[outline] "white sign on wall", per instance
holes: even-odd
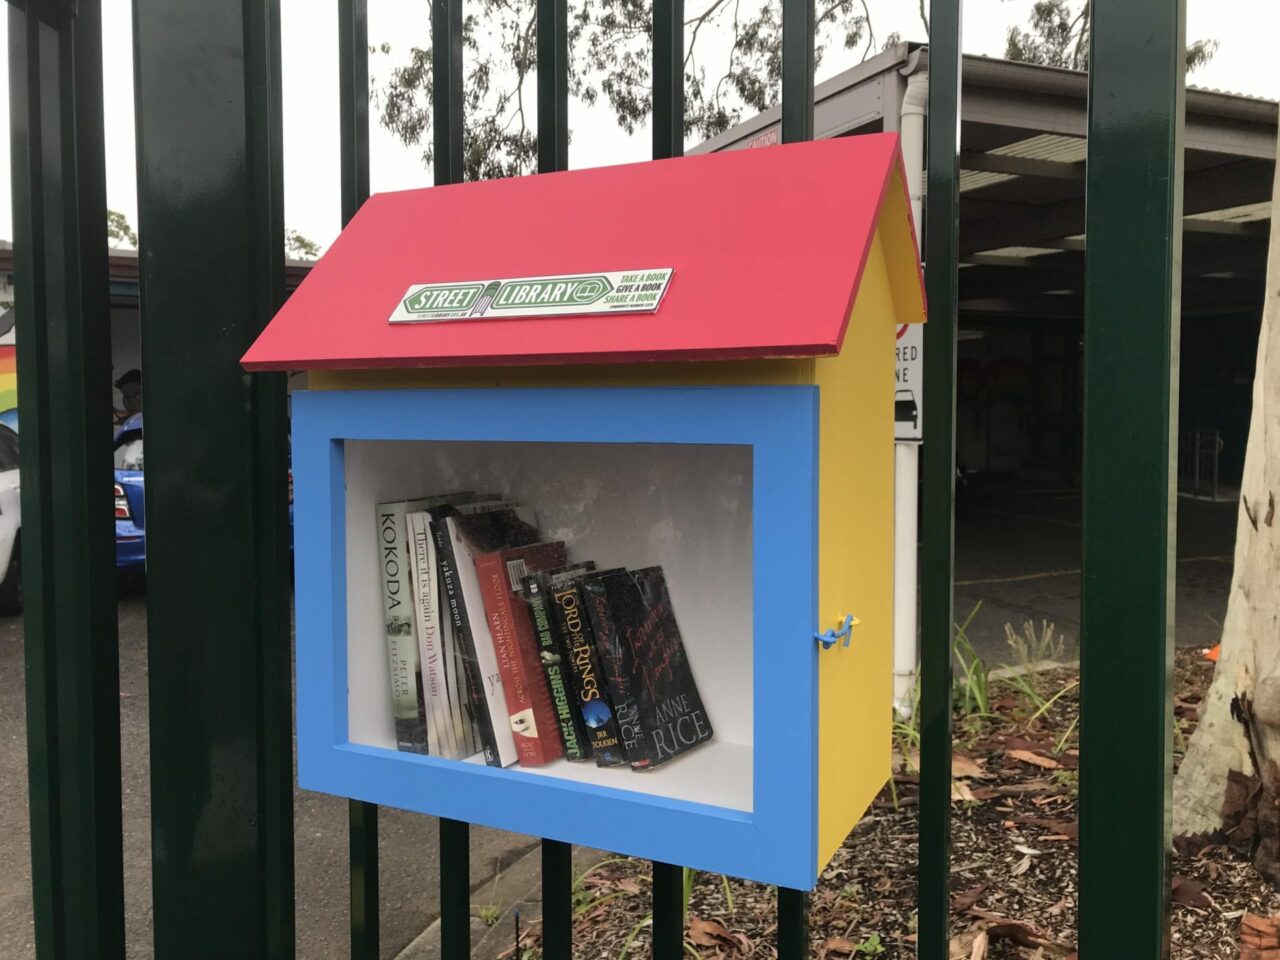
[[[895,441],[919,442],[922,438],[922,394],[923,376],[922,361],[923,323],[901,324],[897,330],[895,349]]]

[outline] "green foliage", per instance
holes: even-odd
[[[306,260],[314,260],[320,255],[320,245],[293,229],[286,229],[285,242],[286,256],[291,259]]]
[[[1009,59],[1076,70],[1088,70],[1089,27],[1091,18],[1091,1],[1087,0],[1077,8],[1075,0],[1036,0],[1028,20],[1029,30],[1012,25],[1007,32],[1005,56]],[[1199,40],[1188,45],[1186,52],[1186,68],[1189,73],[1211,61],[1219,46],[1217,40]]]
[[[532,173],[536,165],[536,99],[533,83],[537,67],[535,0],[480,0],[463,22],[464,102],[464,176],[470,180]],[[686,138],[706,139],[777,103],[781,79],[781,0],[764,0],[757,7],[730,0],[703,0],[695,9],[687,9],[684,72]],[[631,133],[648,121],[652,108],[652,5],[644,0],[578,0],[569,11],[569,91],[588,107],[603,100],[621,128]],[[420,147],[424,165],[433,161],[431,47],[411,47],[402,55],[386,42],[370,50],[388,59],[375,62],[375,102],[380,123],[408,146]],[[815,60],[831,46],[860,51],[863,58],[877,51],[866,0],[827,0],[816,9]],[[724,62],[709,63],[699,37],[717,30],[732,31],[733,44]]]
[[[107,236],[109,245],[124,243],[136,248],[138,244],[138,236],[123,213],[108,208],[107,213]]]
[[[886,952],[885,946],[881,943],[881,939],[878,933],[873,933],[859,943],[854,947],[853,956],[858,957],[867,957],[880,955]]]
[[[953,684],[953,705],[964,717],[975,716],[985,716],[990,714],[989,684],[989,668],[977,653],[967,636],[967,630],[983,604],[980,600],[973,608],[962,624],[956,624],[952,646],[954,663]]]
[[[495,925],[502,915],[502,908],[494,904],[488,904],[476,908],[476,917],[482,921],[486,926],[491,926]]]
[[[1012,624],[1005,623],[1006,640],[1013,657],[1013,666],[1023,666],[1043,660],[1066,661],[1074,658],[1075,644],[1064,635],[1057,632],[1056,625],[1046,620],[1042,620],[1038,631],[1033,621],[1025,621],[1021,633],[1014,630]]]

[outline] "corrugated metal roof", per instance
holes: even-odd
[[[1266,201],[1188,216],[1188,219],[1222,222],[1247,223],[1270,219],[1271,213],[1271,203]]]
[[[988,154],[1068,163],[1085,161],[1087,153],[1087,141],[1082,138],[1049,134],[1042,134],[992,149]],[[1015,179],[1015,175],[1010,174],[972,171],[961,171],[960,192],[964,192]]]

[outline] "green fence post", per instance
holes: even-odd
[[[961,0],[932,0],[930,28],[927,135],[928,148],[924,246],[928,312],[923,341],[924,394],[928,400],[923,409],[920,653],[921,696],[920,700],[921,760],[918,889],[918,953],[922,960],[945,960],[949,955],[949,910],[951,758],[951,671],[952,667],[955,443],[955,372],[958,296],[958,207],[961,64]]]
[[[119,696],[113,525],[111,518],[110,334],[104,225],[106,216],[100,6],[97,0],[81,0],[73,17],[60,5],[33,2],[9,8],[9,74],[19,405],[22,412],[21,471],[22,523],[8,575],[21,576],[25,595],[24,632],[33,899],[36,947],[40,958],[123,958],[125,951],[122,865]]]
[[[341,214],[344,227],[368,197],[370,189],[369,149],[369,98],[367,20],[367,0],[338,0],[339,58],[339,104],[341,171]],[[379,960],[380,950],[378,808],[375,804],[352,800],[348,804],[351,957],[355,960]]]
[[[238,360],[283,300],[283,215],[280,108],[279,12],[276,1],[210,4],[197,0],[136,0],[133,10],[144,382],[147,439],[148,615],[155,953],[160,960],[205,956],[289,958],[294,950],[286,403],[284,375],[246,376]]]
[[[781,130],[783,143],[788,143],[812,140],[814,133],[815,6],[813,0],[782,0],[782,57]],[[777,946],[779,960],[803,960],[808,954],[808,921],[807,894],[803,891],[779,888],[777,894],[778,923]]]
[[[684,0],[653,0],[653,111],[652,156],[656,159],[682,156],[684,151]]]
[[[1185,0],[1098,0],[1092,7],[1086,221],[1085,358],[1079,925],[1081,956],[1168,957],[1173,625],[1171,571],[1175,542],[1173,492],[1177,396],[1185,51]],[[1116,782],[1124,782],[1124,802],[1115,802]]]
[[[659,862],[652,862],[652,960],[680,960],[684,953],[684,915],[683,894],[684,872],[682,867]]]

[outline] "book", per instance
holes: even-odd
[[[440,567],[440,577],[453,629],[453,640],[466,678],[471,714],[479,735],[486,763],[495,766],[508,766],[518,759],[492,637],[486,618],[474,560],[476,556],[510,547],[528,545],[540,539],[536,528],[512,508],[444,517],[432,521]]]
[[[421,669],[415,631],[406,513],[424,508],[426,500],[382,502],[376,505],[375,518],[384,618],[384,629],[390,673],[390,702],[398,749],[408,752],[428,753],[425,704],[422,691]]]
[[[453,759],[460,759],[469,755],[457,742],[458,734],[454,711],[450,702],[450,677],[441,628],[439,578],[435,544],[430,528],[431,514],[426,511],[414,511],[406,515],[410,543],[409,558],[412,577],[414,608],[423,690],[426,703],[428,750],[433,755]]]
[[[525,577],[521,586],[521,592],[529,606],[541,667],[545,675],[566,760],[584,762],[592,759],[588,732],[576,702],[568,649],[552,626],[550,588],[552,583],[584,574],[595,567],[590,563]]]
[[[575,705],[587,730],[592,757],[599,766],[613,766],[625,763],[626,759],[620,745],[617,725],[595,650],[590,624],[583,610],[581,578],[572,578],[550,586],[552,624],[567,651]]]
[[[520,764],[524,766],[541,766],[564,755],[564,746],[560,737],[550,691],[542,668],[528,603],[520,593],[522,581],[530,574],[563,566],[566,560],[565,544],[559,541],[533,544],[476,556],[475,565],[498,665],[502,676],[504,696]]]
[[[615,571],[589,576],[582,581],[583,600],[594,634],[606,683],[615,709],[622,748],[633,770],[652,769],[713,738],[713,731],[690,668],[661,567],[636,570]]]

